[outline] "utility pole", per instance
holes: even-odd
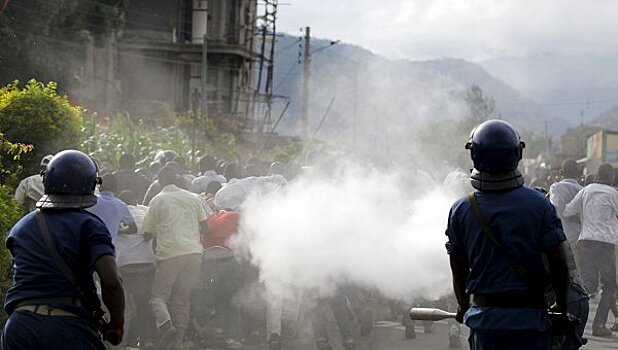
[[[301,137],[308,138],[308,123],[309,101],[309,91],[310,69],[311,56],[310,47],[310,27],[307,26],[305,29],[305,36],[304,53],[303,62],[304,66],[303,75],[302,100],[303,102],[302,106],[301,133]]]
[[[354,150],[356,150],[357,144],[357,137],[358,129],[357,131],[358,123],[358,85],[358,80],[359,68],[357,64],[354,75],[353,105],[353,109],[352,132],[352,146]]]
[[[207,57],[208,49],[207,44],[208,40],[207,37],[207,33],[204,34],[202,49],[202,70],[201,75],[202,97],[201,114],[204,121],[208,117],[207,112],[208,114],[207,98],[208,100],[207,86],[208,62]]]
[[[546,153],[547,157],[546,161],[548,168],[551,163],[551,156],[550,151],[551,153],[551,147],[549,134],[548,127],[548,122],[546,119],[544,122],[545,129]]]

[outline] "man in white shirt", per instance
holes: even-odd
[[[155,238],[155,257],[156,263],[154,280],[151,293],[151,304],[157,326],[161,331],[161,337],[158,349],[180,348],[189,322],[190,296],[199,278],[201,269],[201,257],[203,249],[200,239],[201,234],[206,232],[206,214],[199,195],[183,190],[175,185],[178,181],[176,169],[166,166],[159,173],[159,182],[163,190],[151,200],[143,225],[144,235]]]
[[[14,199],[24,207],[29,212],[33,211],[36,209],[35,205],[39,199],[43,196],[44,192],[43,178],[41,173],[29,176],[22,180],[16,189],[14,196]],[[53,155],[47,155],[40,161],[40,167],[41,171],[46,169],[48,163],[53,157]]]
[[[582,230],[577,243],[582,277],[587,290],[591,294],[595,294],[598,287],[598,281],[600,277],[602,292],[597,311],[593,320],[592,329],[594,336],[612,336],[612,331],[605,327],[611,304],[615,302],[615,294],[618,289],[616,281],[616,270],[615,245],[618,241],[618,191],[612,187],[614,172],[611,164],[605,163],[598,168],[597,182],[583,188],[566,207],[563,213],[565,217],[579,215],[582,225]]]
[[[564,217],[564,211],[566,207],[583,187],[579,183],[577,179],[582,175],[577,162],[571,159],[567,159],[562,163],[561,174],[563,178],[560,182],[553,183],[549,190],[549,198],[551,203],[555,206],[557,215],[561,220],[564,231],[571,246],[574,247],[579,237],[581,230],[581,223],[578,216]]]

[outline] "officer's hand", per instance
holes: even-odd
[[[457,311],[455,318],[456,321],[460,323],[463,323],[464,315],[470,307],[470,305],[459,305]]]
[[[124,333],[123,327],[110,327],[103,330],[103,336],[104,340],[115,346],[119,345],[122,340],[123,336],[123,331]]]

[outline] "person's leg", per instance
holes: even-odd
[[[172,321],[170,314],[168,303],[177,279],[182,271],[182,267],[180,257],[175,257],[157,262],[155,269],[155,273],[151,291],[151,297],[150,302],[157,327],[161,327],[166,323]]]
[[[86,321],[76,317],[45,316],[25,311],[16,311],[10,317],[5,326],[3,337],[4,337],[4,350],[36,350],[40,349],[53,350],[75,349],[78,350],[94,350],[99,349],[102,345],[97,333],[90,327]]]
[[[330,303],[332,311],[337,323],[343,344],[349,344],[354,343],[354,340],[352,328],[352,324],[350,314],[350,301],[347,295],[339,293],[332,298]]]
[[[177,273],[176,283],[173,288],[173,292],[170,297],[169,304],[170,314],[177,331],[176,338],[176,346],[181,345],[190,319],[190,305],[191,295],[199,279],[202,261],[201,254],[190,254],[178,257],[180,268]]]
[[[21,350],[38,349],[43,348],[38,342],[40,331],[42,327],[41,322],[41,316],[26,312],[16,311],[10,316],[5,325],[3,332],[3,346],[4,350]]]
[[[179,257],[172,258],[157,262],[155,269],[155,273],[151,291],[151,296],[150,303],[157,328],[158,338],[158,348],[162,350],[166,350],[170,347],[177,335],[177,330],[171,315],[169,301],[178,278],[183,273],[182,269],[181,260]]]
[[[141,346],[153,341],[155,324],[149,302],[151,294],[151,289],[147,287],[153,285],[154,273],[154,266],[150,264],[146,264],[137,268],[133,277],[135,284],[134,288],[132,292],[135,313],[133,318],[134,322],[132,327]]]
[[[317,301],[314,305],[309,306],[308,315],[311,322],[311,326],[315,342],[319,350],[328,350],[332,349],[329,338],[326,324],[327,318],[324,310],[326,306],[322,304],[325,302],[322,299]]]
[[[585,288],[590,295],[593,295],[597,293],[599,275],[596,263],[597,258],[596,254],[595,243],[588,241],[578,241],[578,250],[577,248],[580,263],[579,267],[581,276],[584,282]]]
[[[597,250],[597,256],[601,282],[601,288],[602,292],[597,311],[593,320],[593,327],[604,327],[607,321],[610,308],[612,303],[615,303],[615,294],[617,289],[616,282],[616,265],[614,249],[614,245],[604,245],[603,247]]]

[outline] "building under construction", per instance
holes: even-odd
[[[160,114],[162,110],[174,113],[186,113],[193,110],[209,118],[226,118],[240,124],[246,130],[256,130],[262,121],[269,118],[272,89],[272,80],[277,0],[131,0],[125,14],[125,27],[108,48],[93,49],[86,65],[86,73],[92,75],[93,81],[105,81],[105,87],[85,87],[89,91],[82,94],[87,105],[94,105],[108,111],[125,110],[146,120],[152,115]],[[103,93],[106,102],[104,107],[100,102]]]

